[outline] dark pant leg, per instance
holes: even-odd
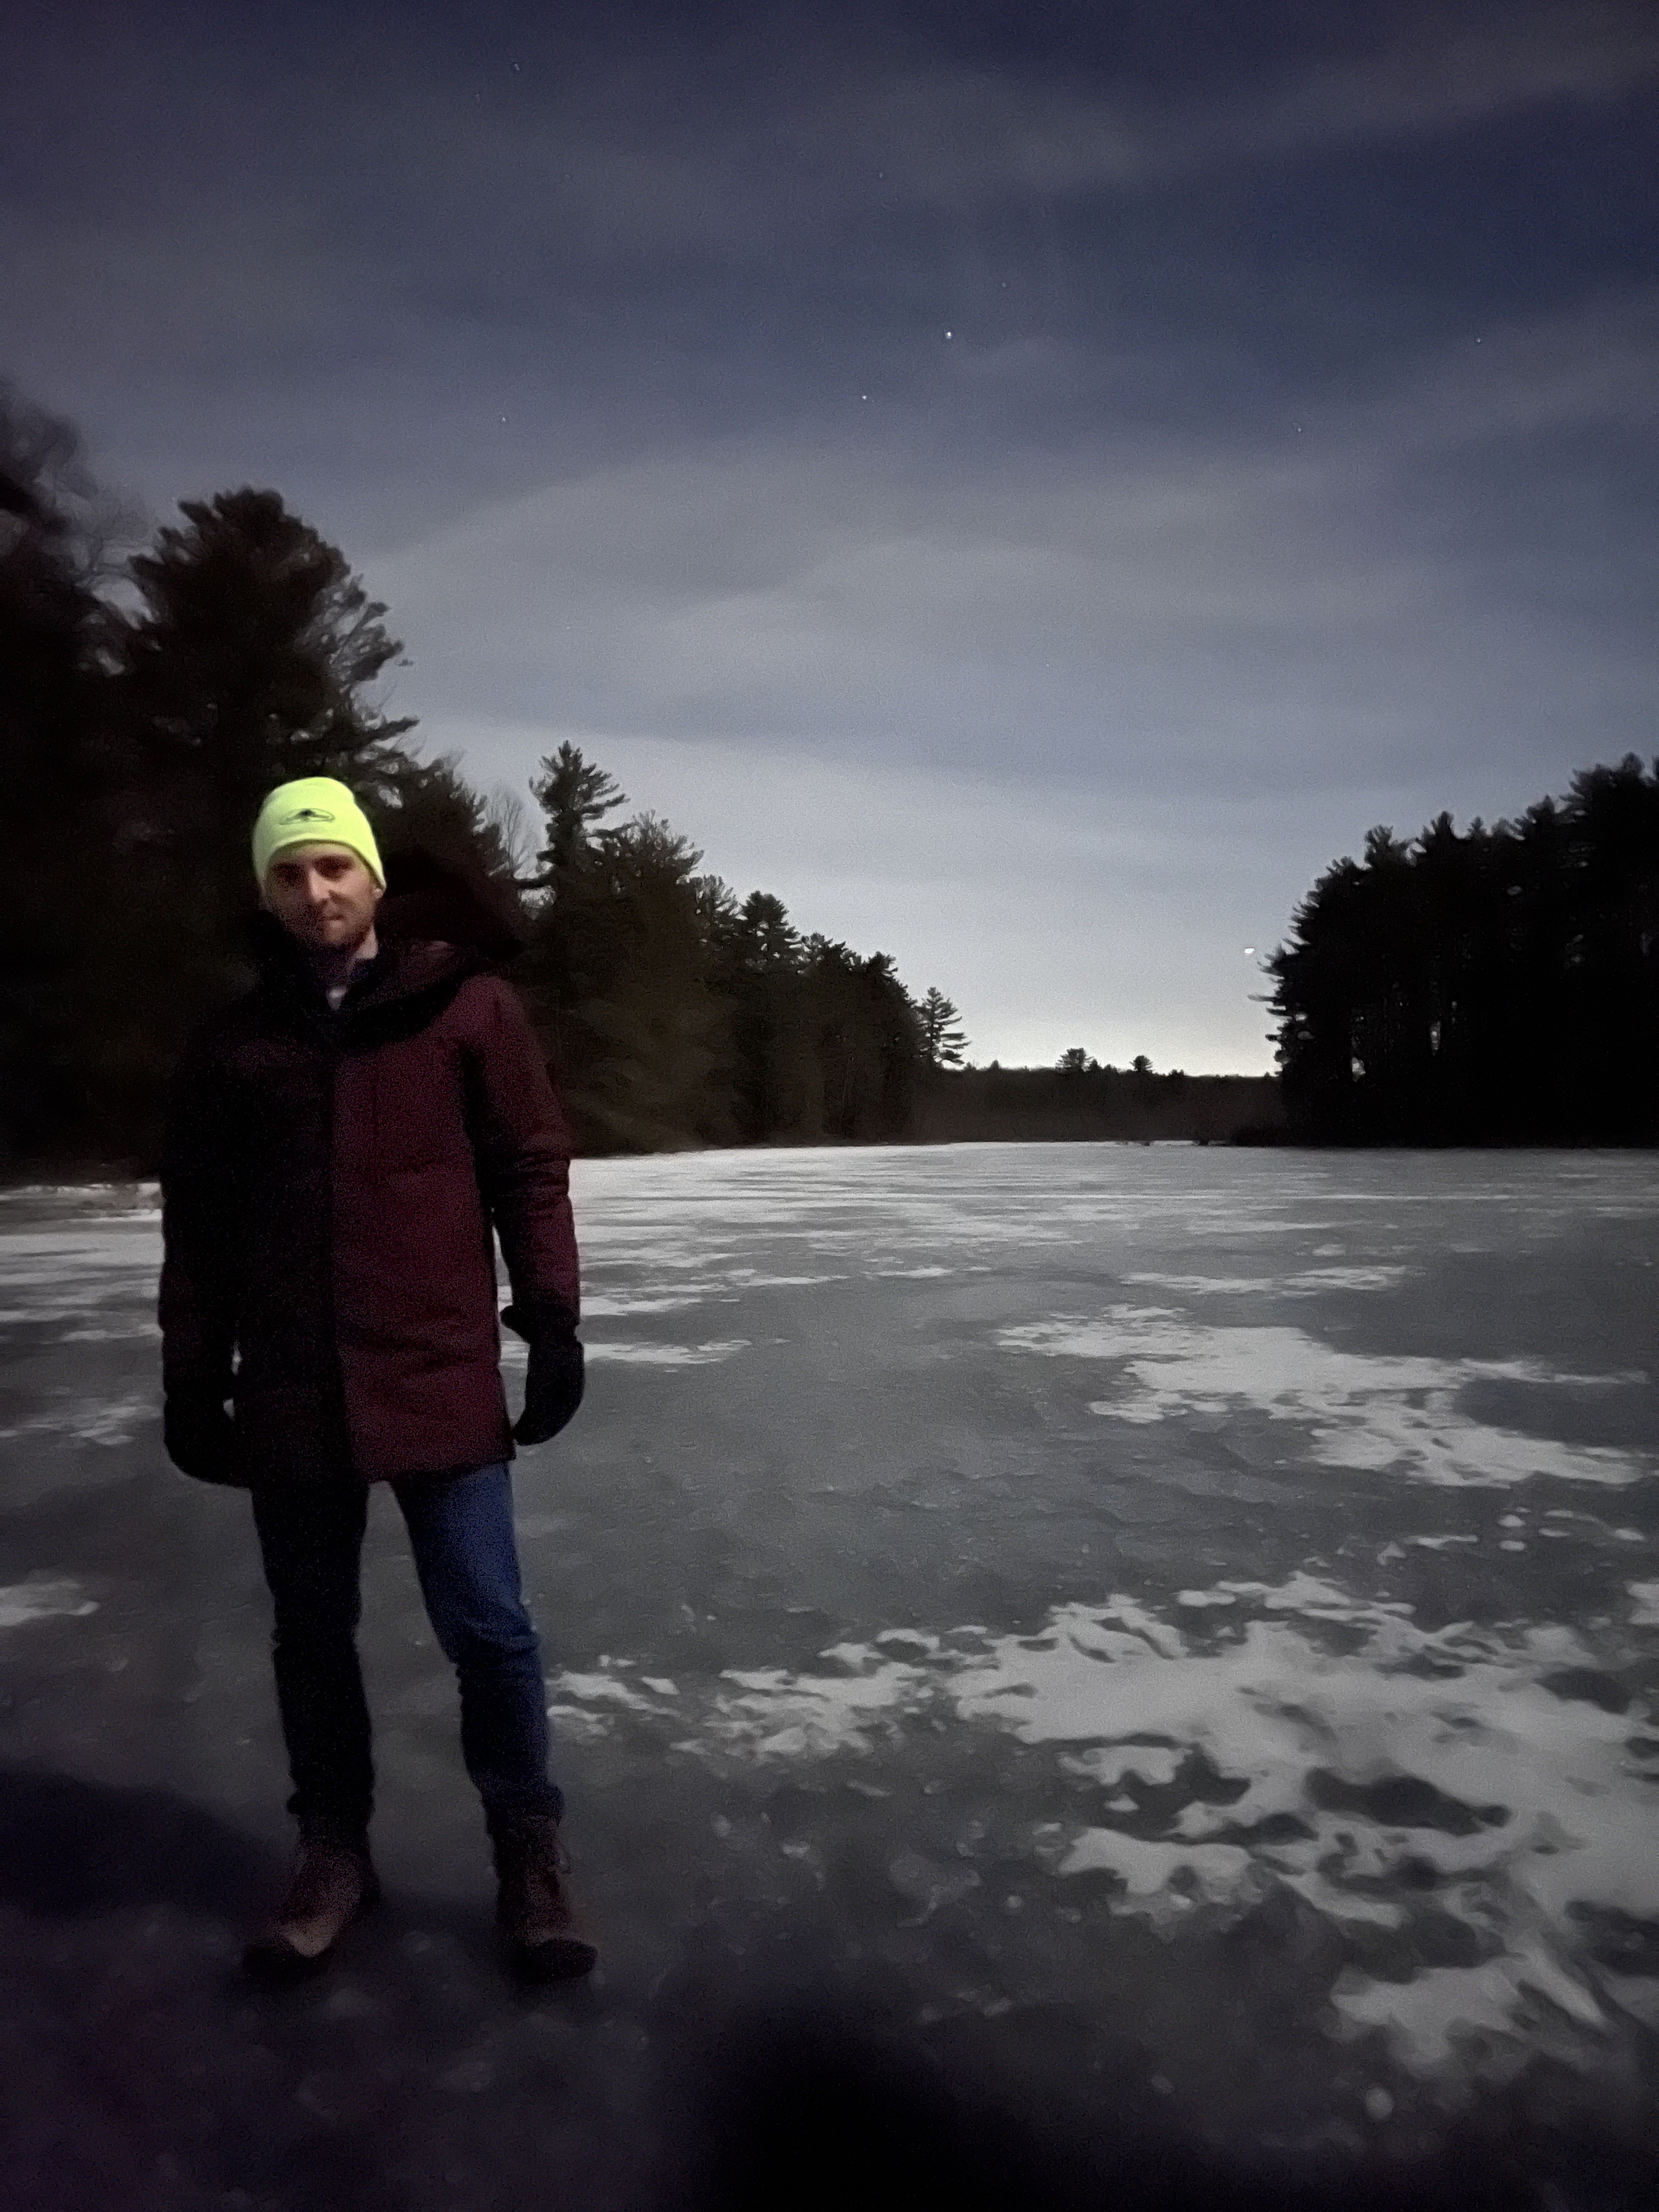
[[[563,1795],[548,1776],[549,1738],[544,1686],[536,1634],[522,1601],[513,1520],[510,1475],[505,1463],[495,1463],[458,1476],[402,1478],[392,1485],[404,1516],[427,1610],[440,1645],[456,1668],[460,1690],[462,1748],[467,1770],[488,1811],[529,1810],[562,1814]]]
[[[288,1808],[305,1823],[358,1834],[368,1826],[373,1800],[370,1723],[355,1639],[361,1609],[360,1560],[367,1515],[367,1487],[355,1480],[254,1490],[252,1499],[265,1576],[274,1602],[273,1658],[279,1706],[294,1788]]]

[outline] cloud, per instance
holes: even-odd
[[[1024,258],[1041,239],[985,230],[986,216],[1022,207],[1044,216],[1069,198],[1153,193],[1237,166],[1464,133],[1525,111],[1613,106],[1659,77],[1659,29],[1647,9],[1604,5],[1377,17],[1357,41],[1334,16],[1318,39],[1304,24],[1274,52],[1270,15],[1228,81],[1202,65],[1136,69],[1137,26],[1121,26],[1126,65],[1114,71],[1054,52],[997,68],[951,42],[886,21],[815,32],[756,22],[731,43],[661,23],[648,43],[520,21],[515,35],[451,54],[429,28],[382,40],[363,8],[342,12],[325,80],[304,40],[255,42],[242,22],[139,25],[115,12],[100,16],[97,70],[68,21],[58,43],[44,27],[3,110],[9,136],[33,182],[15,238],[33,282],[40,243],[122,270],[153,264],[264,331],[318,303],[428,321],[434,308],[527,305],[551,276],[615,292],[636,266],[664,275],[668,257],[707,256],[724,272],[803,249],[853,268],[907,246]],[[70,170],[62,152],[76,143],[98,147],[97,158]]]
[[[770,252],[781,239],[920,212],[961,222],[1008,205],[1147,191],[1248,162],[1285,161],[1469,132],[1540,107],[1609,107],[1659,78],[1659,29],[1645,9],[1593,4],[1465,15],[1443,9],[1376,18],[1356,42],[1334,21],[1321,42],[1304,24],[1273,53],[1271,33],[1228,83],[1202,68],[1136,67],[1136,28],[1122,25],[1123,68],[1092,68],[1075,52],[986,59],[887,22],[810,32],[757,25],[725,52],[668,33],[620,68],[614,46],[568,48],[558,70],[538,70],[541,98],[507,97],[499,83],[469,101],[410,59],[393,64],[394,107],[421,120],[423,151],[460,204],[557,221],[565,252],[605,260],[708,248],[724,257]]]
[[[1489,348],[1449,352],[1373,404],[1320,412],[1270,441],[1103,435],[1057,458],[1038,450],[929,449],[923,440],[733,438],[647,457],[501,503],[374,567],[374,580],[417,643],[416,711],[575,723],[595,733],[802,746],[823,757],[893,758],[1046,780],[1161,786],[1173,769],[1231,794],[1350,778],[1362,757],[1394,773],[1441,744],[1448,721],[1546,759],[1565,738],[1579,744],[1583,646],[1571,637],[1573,563],[1583,554],[1567,508],[1556,526],[1563,605],[1555,613],[1492,575],[1496,524],[1482,512],[1483,487],[1505,483],[1519,443],[1575,440],[1606,428],[1629,434],[1659,387],[1659,341],[1648,309],[1579,317],[1550,331],[1494,331]],[[1650,641],[1636,624],[1601,643],[1595,706],[1619,749],[1638,726],[1653,672]],[[1643,543],[1641,514],[1598,509],[1602,543]],[[1550,525],[1534,541],[1547,578]]]
[[[789,104],[771,132],[817,174],[885,183],[887,197],[955,213],[1001,200],[1139,191],[1249,161],[1283,159],[1463,132],[1521,112],[1562,102],[1589,108],[1614,104],[1659,77],[1659,29],[1647,13],[1593,6],[1529,9],[1463,23],[1443,9],[1401,28],[1379,27],[1366,50],[1297,55],[1221,92],[1198,83],[1159,87],[1132,79],[1111,86],[990,70],[940,59],[911,69],[835,71],[830,93]],[[701,202],[731,220],[741,192],[729,188]],[[748,221],[777,220],[776,202],[751,206]]]
[[[1322,148],[1421,138],[1468,130],[1522,112],[1563,103],[1592,109],[1617,103],[1659,78],[1659,29],[1650,11],[1591,5],[1522,8],[1460,23],[1455,11],[1436,10],[1408,35],[1373,52],[1322,58],[1284,77],[1217,121],[1216,150],[1279,156]]]

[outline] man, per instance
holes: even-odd
[[[403,1513],[434,1633],[459,1674],[463,1757],[483,1802],[499,1879],[497,1920],[517,1970],[539,1980],[588,1972],[597,1954],[576,1929],[562,1878],[562,1793],[549,1774],[545,1699],[537,1638],[520,1597],[507,1461],[565,1426],[583,1394],[577,1255],[568,1194],[568,1136],[542,1058],[516,994],[492,963],[522,941],[458,875],[427,860],[414,888],[390,895],[372,827],[345,785],[313,776],[270,793],[252,832],[260,910],[250,922],[258,983],[191,1038],[175,1079],[161,1163],[164,1254],[160,1296],[167,1451],[185,1474],[247,1488],[274,1610],[273,1662],[301,1843],[289,1891],[246,1957],[252,1971],[289,1978],[315,1971],[380,1893],[367,1842],[373,1795],[370,1727],[356,1652],[360,1554],[370,1485],[387,1482]],[[514,1296],[502,1316],[530,1344],[525,1412],[511,1429],[501,1381],[494,1237],[498,1232]]]

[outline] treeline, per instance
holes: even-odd
[[[1154,1073],[1143,1057],[1127,1070],[1099,1065],[1078,1050],[1066,1054],[1056,1068],[981,1067],[941,1074],[923,1086],[911,1131],[916,1141],[1114,1141],[1135,1143],[1277,1144],[1286,1137],[1278,1081],[1274,1077],[1196,1076],[1178,1070]]]
[[[0,1171],[155,1164],[169,1073],[192,1024],[252,979],[240,932],[254,900],[247,837],[260,798],[275,783],[308,773],[339,775],[362,797],[387,858],[418,848],[468,868],[513,909],[529,941],[512,971],[537,1019],[586,1151],[641,1150],[702,1142],[860,1140],[904,1134],[925,1075],[962,1060],[956,1010],[938,989],[913,999],[888,957],[796,929],[778,899],[759,890],[741,901],[685,840],[648,813],[615,821],[626,801],[611,778],[568,744],[544,761],[529,789],[539,816],[509,792],[486,801],[457,772],[455,755],[424,761],[374,693],[402,649],[346,559],[269,490],[241,489],[181,504],[180,520],[123,556],[136,532],[88,477],[72,427],[0,392]]]
[[[1285,1109],[1294,1134],[1308,1141],[1358,1144],[1650,1144],[1659,1138],[1659,772],[1634,757],[1580,772],[1565,799],[1542,799],[1517,819],[1457,832],[1444,813],[1408,842],[1382,827],[1370,832],[1361,861],[1344,858],[1327,871],[1294,915],[1292,934],[1270,961]]]
[[[961,1057],[954,1008],[937,988],[915,1001],[885,953],[863,957],[822,934],[800,934],[778,898],[758,890],[742,901],[719,877],[698,872],[699,852],[650,813],[611,826],[603,818],[625,804],[611,777],[568,743],[545,761],[532,787],[547,830],[535,874],[531,945],[518,972],[588,1150],[653,1150],[674,1144],[893,1139],[908,1133],[923,1077]]]

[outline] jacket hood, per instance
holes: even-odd
[[[386,890],[377,913],[377,934],[383,941],[402,944],[433,939],[472,949],[491,963],[508,961],[528,943],[529,929],[515,893],[469,862],[441,858],[424,848],[408,847],[385,855]]]

